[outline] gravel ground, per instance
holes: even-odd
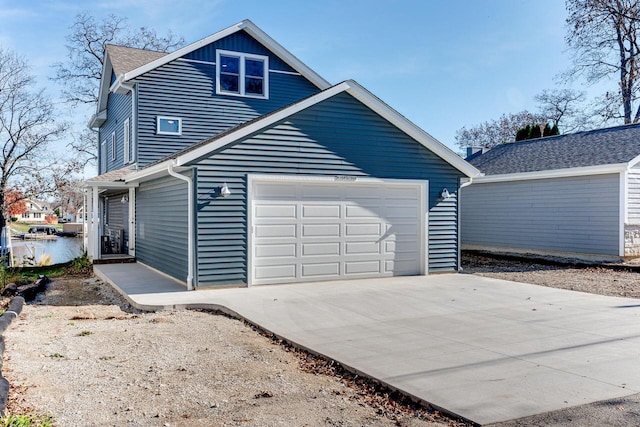
[[[134,310],[106,285],[94,279],[70,279],[55,280],[37,302],[25,306],[21,315],[5,333],[6,348],[3,373],[11,384],[8,413],[33,413],[52,416],[58,426],[331,426],[460,426],[464,424],[437,413],[395,400],[365,381],[346,374],[330,364],[294,350],[263,335],[242,322],[212,313],[188,310],[147,313]],[[597,268],[578,268],[465,254],[462,261],[465,273],[613,296],[640,297],[640,274]],[[499,424],[503,427],[556,425],[563,426],[640,426],[640,394],[625,398],[592,404]]]
[[[3,374],[11,383],[8,413],[32,412],[53,417],[58,426],[318,426],[453,426],[462,424],[433,412],[410,405],[404,406],[373,390],[366,382],[341,373],[329,364],[291,349],[264,336],[242,322],[212,313],[188,310],[147,313],[132,310],[107,286],[95,280],[55,280],[35,304],[27,304],[5,334],[6,349]]]

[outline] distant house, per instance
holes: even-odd
[[[57,223],[57,219],[51,207],[51,204],[45,201],[41,201],[32,199],[28,199],[24,201],[28,210],[21,214],[17,215],[17,222],[30,223],[43,223],[47,221],[48,216],[50,221],[54,216]]]
[[[505,144],[472,156],[467,159],[486,175],[472,179],[472,184],[464,187],[461,193],[461,220],[463,248],[593,257],[623,257],[640,256],[640,125],[626,125],[610,128]]]
[[[461,179],[479,174],[477,170],[353,80],[331,85],[250,21],[246,20],[169,54],[107,45],[98,108],[89,125],[99,132],[99,175],[87,181],[88,253],[94,260],[121,252],[184,283],[188,286],[252,285],[458,271],[459,265],[457,192]]]

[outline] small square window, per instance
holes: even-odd
[[[174,117],[169,117],[157,116],[157,134],[177,135],[181,135],[182,131],[182,119]]]

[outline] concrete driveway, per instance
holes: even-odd
[[[640,392],[640,300],[607,297],[467,275],[450,274],[429,276],[255,287],[251,288],[180,292],[180,288],[152,294],[138,283],[128,291],[128,298],[138,307],[205,307],[224,308],[300,346],[335,360],[352,369],[405,392],[444,410],[480,424],[504,421]],[[132,279],[133,271],[117,273]],[[127,284],[121,281],[118,286],[127,293]],[[109,280],[109,271],[102,271],[101,277]],[[122,263],[117,268],[134,268]]]

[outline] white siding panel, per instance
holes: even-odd
[[[461,242],[466,245],[513,248],[535,250],[617,255],[619,251],[619,186],[620,180],[618,174],[582,177],[545,179],[537,180],[473,184],[462,189],[461,206]]]

